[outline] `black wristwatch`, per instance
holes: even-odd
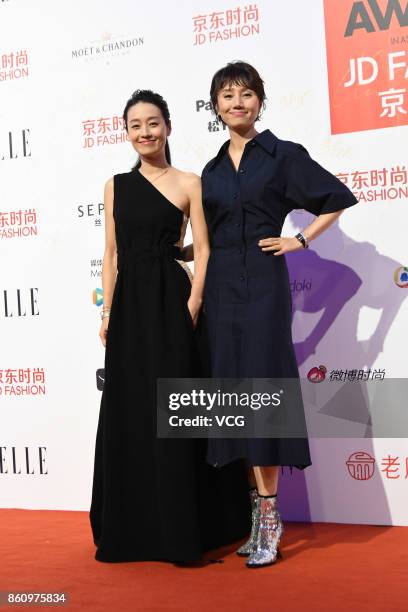
[[[303,234],[299,232],[295,237],[295,238],[299,240],[299,241],[305,249],[309,248],[308,240],[307,239]]]

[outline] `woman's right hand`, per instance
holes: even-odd
[[[193,244],[189,244],[181,249],[181,253],[182,261],[186,262],[190,262],[194,261],[194,248]]]
[[[109,321],[109,317],[104,317],[106,318],[102,319],[99,335],[100,338],[104,347],[106,347],[106,340],[108,328]]]

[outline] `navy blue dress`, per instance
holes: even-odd
[[[213,377],[231,378],[299,378],[291,333],[292,307],[289,280],[285,257],[262,251],[258,244],[259,239],[280,236],[285,217],[294,209],[304,209],[316,215],[338,211],[358,202],[345,185],[311,158],[304,147],[295,143],[281,140],[266,129],[246,144],[237,172],[228,153],[229,141],[225,142],[215,158],[206,165],[202,173],[203,203],[210,238],[211,252],[208,264],[204,297],[209,331]],[[278,439],[216,439],[209,439],[208,460],[211,464],[221,466],[239,458],[245,458],[249,465],[285,465],[303,468],[311,464],[308,441],[304,438]]]

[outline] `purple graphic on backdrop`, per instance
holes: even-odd
[[[287,260],[292,291],[293,317],[296,312],[316,314],[322,311],[320,318],[312,330],[302,342],[295,343],[295,350],[299,366],[316,353],[317,348],[347,303],[351,301],[346,311],[342,312],[342,326],[336,338],[347,351],[355,367],[370,369],[383,349],[384,341],[404,299],[406,294],[398,289],[393,281],[395,269],[401,264],[378,252],[372,243],[355,241],[341,230],[338,221],[332,227],[315,241],[311,249],[289,254]],[[369,338],[365,340],[358,340],[358,324],[361,310],[366,307],[380,311],[379,319]],[[311,215],[304,213],[291,213],[291,221],[295,228],[304,228],[311,222]],[[302,282],[306,278],[305,290],[297,291],[292,289],[294,281]],[[326,361],[326,355],[319,355],[318,360]],[[341,258],[342,262],[331,259],[332,257]],[[324,257],[325,253],[329,254],[330,258]],[[337,364],[340,368],[344,364]]]

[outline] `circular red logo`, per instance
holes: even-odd
[[[325,380],[325,376],[327,371],[327,369],[324,365],[320,365],[319,367],[314,366],[316,367],[311,368],[307,375],[308,380],[314,383],[319,383]]]
[[[346,462],[349,474],[356,480],[368,480],[373,476],[375,467],[375,459],[368,453],[363,451],[359,451],[352,454]]]

